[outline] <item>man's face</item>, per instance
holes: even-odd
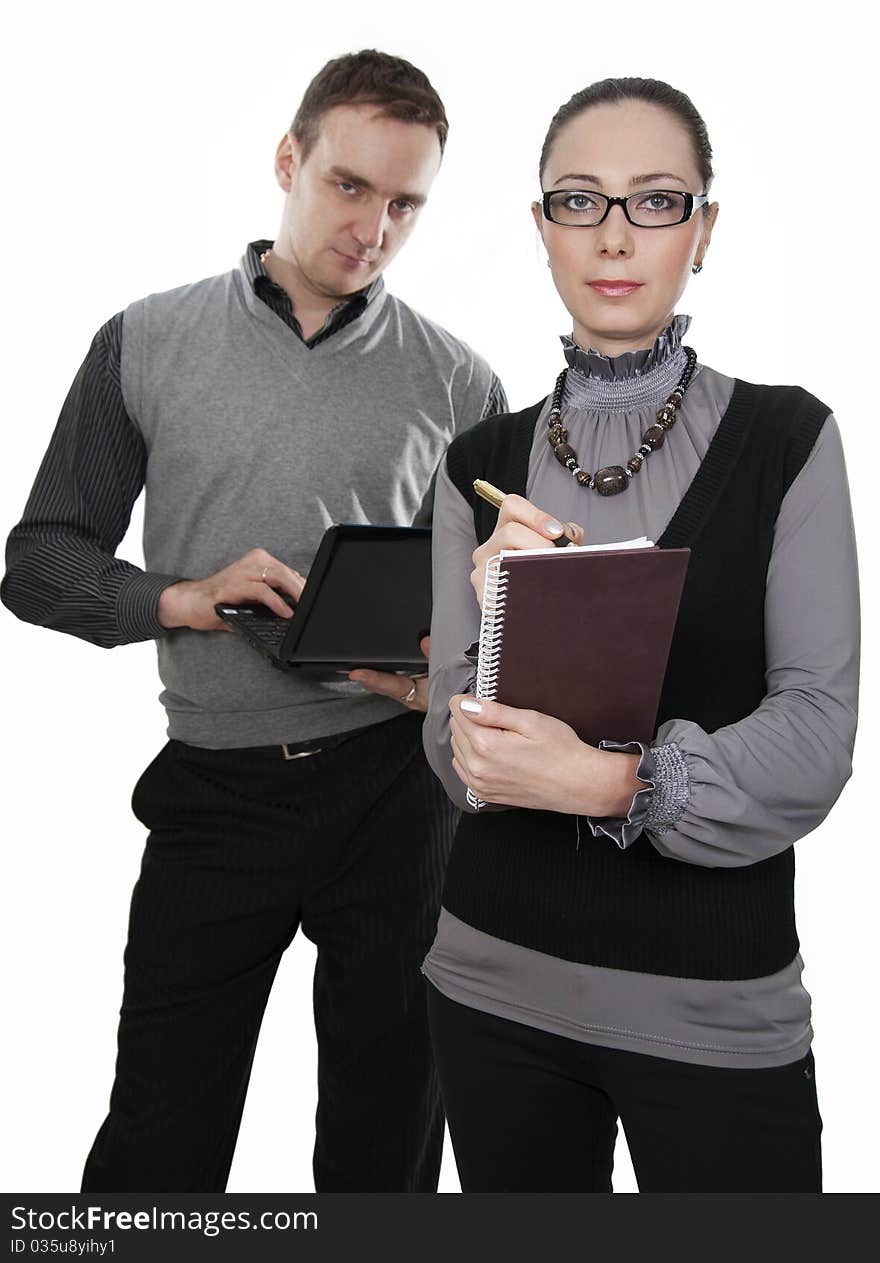
[[[382,116],[374,105],[336,106],[323,116],[317,142],[304,161],[298,141],[288,134],[280,142],[275,159],[278,182],[287,193],[281,228],[274,246],[275,253],[296,266],[304,282],[315,294],[340,298],[364,288],[382,272],[411,233],[440,165],[441,149],[435,128]]]

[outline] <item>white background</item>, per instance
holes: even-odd
[[[3,32],[3,403],[2,534],[16,522],[68,387],[98,326],[134,298],[230,268],[251,239],[275,234],[281,202],[272,167],[274,150],[309,79],[329,57],[368,46],[406,56],[426,71],[445,100],[452,130],[442,171],[416,234],[387,274],[392,290],[478,348],[499,372],[517,409],[546,394],[559,370],[566,319],[539,251],[529,210],[541,142],[552,114],[575,90],[609,74],[663,77],[689,93],[710,127],[721,211],[705,267],[679,307],[695,316],[689,339],[705,363],[755,382],[798,382],[834,407],[844,436],[862,561],[864,628],[863,709],[853,777],[826,823],[797,846],[798,921],[813,1009],[827,1191],[876,1190],[875,922],[877,917],[876,754],[876,589],[871,514],[880,486],[876,453],[878,226],[873,68],[854,2],[813,9],[800,5],[619,4],[530,6],[441,3],[410,5],[134,3],[21,4]],[[112,1077],[128,901],[144,839],[128,807],[133,783],[165,739],[152,643],[106,651],[20,622],[0,612],[3,671],[4,860],[2,918],[5,988],[3,1188],[10,1191],[72,1191],[105,1108]],[[310,989],[313,947],[299,935],[282,964],[266,1014],[229,1191],[309,1190],[315,1098],[315,1056]],[[141,562],[139,506],[120,555]],[[619,1191],[636,1188],[623,1142],[614,1179]],[[440,1189],[459,1189],[448,1145]]]

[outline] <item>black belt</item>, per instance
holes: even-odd
[[[276,754],[280,751],[282,758],[288,761],[335,748],[375,727],[391,722],[397,722],[411,714],[419,714],[419,712],[408,711],[389,720],[379,721],[379,724],[373,724],[324,737],[310,739],[293,743],[284,743],[279,746],[259,747],[259,749]]]
[[[262,747],[265,751],[276,753],[280,751],[282,758],[288,761],[301,758],[340,746],[352,738],[357,736],[366,729],[362,728],[330,736],[292,743],[283,743],[279,746]]]
[[[263,746],[203,748],[218,757],[229,756],[237,761],[251,757],[260,761],[279,760],[290,761],[334,749],[378,726],[376,723],[339,733],[299,741]],[[419,712],[410,712],[379,723],[397,722]]]

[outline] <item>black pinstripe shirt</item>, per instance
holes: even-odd
[[[117,313],[97,333],[69,391],[21,519],[8,538],[6,552],[7,571],[0,587],[0,600],[21,619],[108,647],[155,638],[166,633],[157,618],[160,592],[182,576],[148,573],[114,555],[126,532],[133,507],[145,482],[146,452],[141,433],[125,409],[121,387],[122,313]],[[302,331],[287,293],[269,279],[259,258],[272,241],[260,240],[248,244],[244,270],[258,297],[302,339]],[[304,343],[312,348],[359,317],[366,307],[372,286],[344,300],[329,313],[323,327]],[[507,402],[500,381],[494,376],[484,416],[506,410]],[[433,481],[416,520],[430,525],[433,499]]]

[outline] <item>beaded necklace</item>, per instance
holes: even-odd
[[[580,485],[594,490],[603,497],[623,492],[649,455],[663,445],[666,433],[674,424],[685,393],[693,377],[697,361],[696,351],[689,347],[684,347],[687,357],[686,365],[676,386],[656,414],[656,423],[649,428],[642,437],[642,443],[624,467],[619,465],[606,466],[592,474],[581,468],[575,451],[568,443],[568,431],[560,421],[562,401],[568,369],[564,369],[557,378],[549,412],[547,438],[558,461],[570,471]]]

